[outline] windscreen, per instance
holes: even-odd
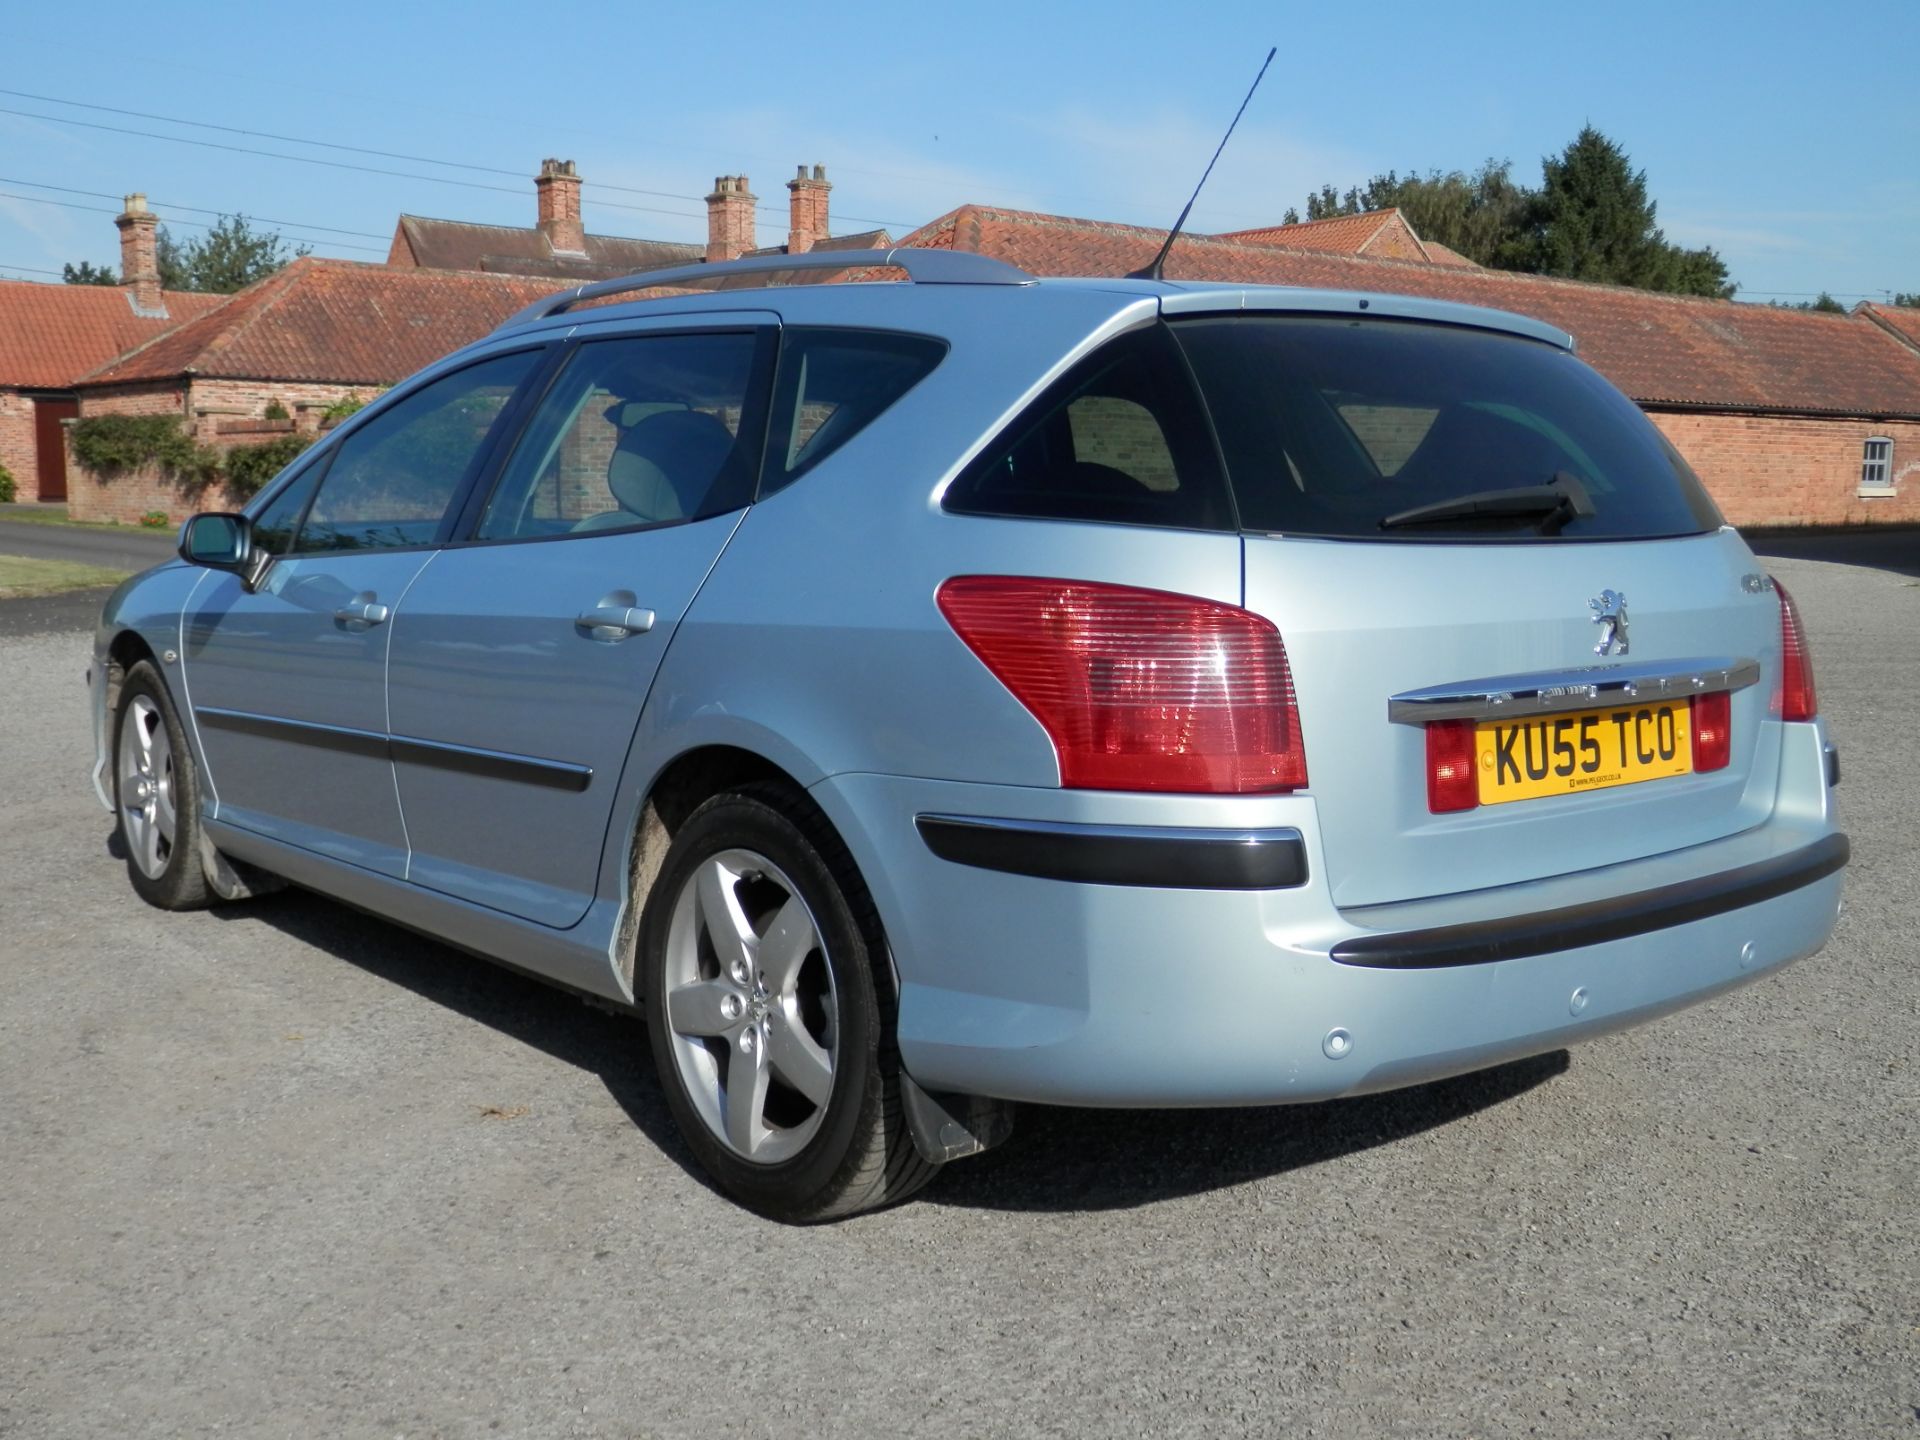
[[[1702,533],[1722,523],[1711,499],[1678,454],[1633,403],[1577,358],[1543,342],[1455,326],[1398,320],[1246,315],[1178,321],[1172,326],[1194,370],[1219,438],[1243,530],[1343,538],[1555,542],[1652,538]]]

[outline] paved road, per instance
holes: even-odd
[[[148,531],[130,527],[82,527],[10,520],[0,513],[0,554],[77,562],[132,571],[143,570],[173,555],[177,538],[175,530]]]
[[[1409,1092],[1299,1110],[1165,1114],[1029,1110],[1003,1150],[951,1168],[918,1203],[828,1229],[786,1230],[743,1215],[700,1182],[670,1128],[633,1024],[333,904],[297,893],[190,917],[144,909],[107,852],[108,819],[89,799],[79,630],[0,641],[0,1436],[650,1436],[691,1435],[1908,1436],[1920,1421],[1920,885],[1920,750],[1900,737],[1920,705],[1920,583],[1884,570],[1781,558],[1812,631],[1822,700],[1847,755],[1846,806],[1857,855],[1838,936],[1823,955],[1712,1004],[1573,1052]]]

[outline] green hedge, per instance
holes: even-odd
[[[228,488],[239,495],[250,496],[256,493],[288,464],[313,443],[313,438],[295,433],[289,433],[262,444],[234,447],[225,454],[223,465]]]
[[[165,415],[101,415],[77,420],[70,429],[72,453],[81,464],[105,481],[150,464],[183,486],[196,488],[223,481],[238,495],[250,497],[313,441],[310,437],[290,433],[258,445],[234,447],[225,452],[198,443],[185,433],[177,417]]]
[[[10,504],[16,501],[16,486],[14,478],[10,472],[4,465],[0,465],[0,504]]]

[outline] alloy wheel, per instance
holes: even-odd
[[[737,1156],[757,1164],[775,1164],[797,1155],[820,1128],[832,1092],[840,1030],[837,990],[815,917],[787,875],[763,856],[748,850],[731,848],[704,859],[677,895],[666,940],[665,989],[667,1036],[680,1079],[700,1119]]]
[[[121,724],[117,772],[119,804],[124,835],[131,855],[141,872],[152,880],[163,876],[172,853],[177,827],[174,759],[165,721],[157,705],[146,694],[132,697]]]

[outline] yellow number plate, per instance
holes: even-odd
[[[1683,700],[1477,724],[1475,732],[1480,803],[1494,804],[1623,785],[1691,773],[1690,705]]]

